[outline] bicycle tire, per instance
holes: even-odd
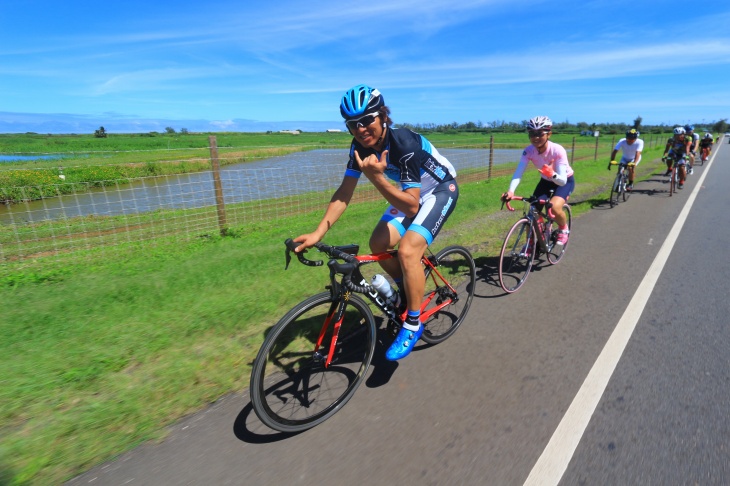
[[[301,432],[323,422],[340,410],[353,395],[365,377],[374,353],[376,338],[376,326],[373,314],[363,299],[355,295],[350,295],[338,336],[336,350],[329,367],[324,368],[324,358],[315,359],[314,352],[319,334],[327,316],[339,303],[333,299],[329,291],[308,298],[291,309],[269,332],[254,361],[251,374],[250,391],[251,403],[256,414],[263,423],[274,430],[291,433]],[[326,336],[318,351],[326,356],[331,338],[333,325],[329,324]]]
[[[425,298],[430,299],[427,306],[422,309],[422,315],[427,316],[423,323],[425,329],[420,339],[429,344],[437,344],[445,340],[453,334],[462,323],[469,309],[474,295],[476,284],[476,267],[472,256],[466,248],[459,246],[448,246],[437,253],[435,257],[436,264],[435,273],[430,267],[426,267],[426,286]],[[447,281],[456,293],[442,280]]]
[[[673,166],[671,173],[670,172],[669,189],[669,196],[672,197],[674,190],[675,183],[677,170]]]
[[[619,167],[619,170],[614,181],[611,189],[609,203],[612,208],[619,203],[619,198],[621,187],[621,171]]]
[[[551,233],[550,243],[547,254],[547,259],[550,264],[554,265],[560,262],[564,255],[570,242],[570,237],[565,245],[557,245],[557,236],[559,229],[555,229]],[[572,228],[572,211],[570,205],[566,203],[563,207],[569,232]]]
[[[630,192],[627,188],[629,184],[628,176],[627,172],[624,172],[622,176],[622,192],[621,190],[622,198],[623,202],[627,202],[631,195],[631,190]]]
[[[515,223],[507,233],[500,253],[498,271],[499,281],[503,290],[508,293],[516,292],[524,283],[529,275],[535,258],[537,237],[534,228],[527,218],[522,218]]]

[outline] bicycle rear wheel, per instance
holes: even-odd
[[[500,284],[505,292],[512,293],[518,290],[525,282],[533,265],[536,252],[536,233],[528,218],[522,218],[513,225],[505,238],[500,255],[498,271]]]
[[[436,264],[434,270],[426,266],[426,288],[425,297],[427,304],[422,310],[424,329],[421,339],[430,344],[440,343],[452,335],[462,323],[471,304],[475,290],[476,276],[476,270],[474,261],[469,251],[465,248],[458,246],[449,246],[437,253],[435,257]]]
[[[557,236],[559,229],[554,229],[551,233],[550,242],[547,254],[547,259],[550,264],[557,264],[563,257],[571,238],[563,245],[557,245]],[[570,205],[566,203],[563,207],[568,228],[570,231],[572,227],[572,214]]]
[[[609,202],[610,202],[610,207],[616,206],[619,202],[619,197],[621,189],[621,183],[622,181],[620,168],[617,174],[612,186]]]
[[[316,350],[316,343],[326,321],[337,309],[339,301],[333,302],[330,292],[323,292],[303,301],[286,314],[269,332],[253,364],[250,386],[250,393],[253,409],[261,421],[272,429],[284,432],[299,432],[319,424],[335,414],[352,396],[365,377],[374,352],[376,337],[376,327],[374,317],[368,306],[360,297],[351,294],[344,314],[330,365],[325,367],[334,325],[333,321],[328,323],[325,338]]]

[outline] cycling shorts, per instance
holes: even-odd
[[[677,154],[671,151],[670,151],[668,155],[670,158],[676,161],[677,165],[683,165],[687,162],[686,158],[690,157],[689,156],[685,157],[685,154]]]
[[[534,191],[533,194],[541,199],[549,199],[552,191],[552,196],[557,196],[567,201],[575,186],[574,176],[569,176],[566,183],[562,187],[551,181],[541,178]]]
[[[426,241],[430,245],[454,209],[459,193],[456,181],[452,180],[440,183],[433,191],[422,199],[419,211],[416,215],[410,218],[392,205],[386,210],[381,219],[397,229],[401,237],[408,231],[413,231],[423,236]]]

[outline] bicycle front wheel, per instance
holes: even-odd
[[[563,257],[571,238],[563,245],[557,245],[557,237],[559,229],[554,229],[551,233],[549,249],[547,255],[547,259],[550,264],[557,264]],[[569,232],[572,228],[572,214],[570,205],[566,203],[563,208]]]
[[[622,187],[621,185],[622,190],[621,195],[622,193],[622,198],[624,202],[628,201],[629,198],[631,194],[631,191],[627,190],[629,183],[628,177],[627,173],[624,173],[622,177]]]
[[[536,251],[536,233],[528,218],[522,218],[514,224],[507,234],[501,250],[498,271],[500,284],[505,292],[512,293],[518,290],[525,282],[533,265]]]
[[[622,183],[620,168],[619,171],[613,183],[610,195],[610,207],[614,207],[619,203],[619,199],[621,188],[621,181]]]
[[[334,349],[330,351],[335,323],[329,321],[341,303],[333,300],[330,292],[323,292],[303,301],[286,314],[269,332],[254,362],[251,376],[250,393],[253,409],[261,421],[270,428],[283,432],[299,432],[319,424],[335,414],[352,396],[365,377],[374,352],[376,339],[376,327],[373,315],[366,303],[357,295],[350,295],[336,340]],[[325,333],[321,346],[316,346],[323,328]],[[327,357],[332,353],[330,365],[326,365]]]
[[[476,276],[476,270],[474,261],[469,251],[465,248],[458,246],[448,246],[435,255],[435,268],[426,267],[426,280],[425,305],[421,311],[424,329],[421,339],[430,344],[440,343],[452,335],[462,323],[470,307],[475,290]]]

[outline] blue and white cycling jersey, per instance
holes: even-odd
[[[423,136],[410,130],[403,128],[398,129],[388,126],[384,150],[388,150],[385,175],[392,180],[400,184],[403,190],[419,186],[421,200],[428,195],[441,183],[454,180],[456,172],[452,164]],[[365,148],[353,139],[345,175],[358,178],[363,175],[355,158],[355,150],[359,155],[361,160],[374,153],[379,159],[380,153],[371,148]]]

